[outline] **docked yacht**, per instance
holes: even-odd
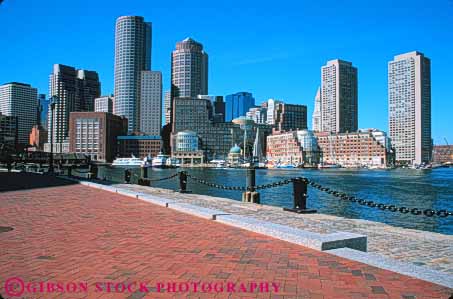
[[[138,167],[142,166],[143,161],[140,159],[132,155],[132,157],[128,158],[117,158],[113,161],[112,166],[125,167]]]
[[[152,159],[152,167],[159,168],[166,168],[167,166],[167,160],[171,158],[170,157],[169,155],[166,155],[161,152],[157,156]]]

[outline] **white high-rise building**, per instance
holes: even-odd
[[[141,76],[140,119],[140,131],[148,135],[160,136],[162,120],[162,75],[160,71],[142,71]]]
[[[431,161],[431,80],[430,59],[426,57],[421,53],[415,51],[395,56],[393,61],[388,62],[388,88],[389,110],[389,128],[390,136],[395,152],[395,158],[396,162],[413,164],[419,164]]]
[[[114,90],[115,101],[114,106],[115,114],[128,118],[128,133],[138,131],[140,126],[140,94],[141,86],[140,82],[141,76],[141,72],[145,70],[151,70],[151,52],[152,26],[150,22],[145,22],[143,17],[137,16],[123,16],[116,19],[115,38],[115,67]]]
[[[275,112],[277,107],[276,107],[281,101],[273,99],[268,99],[267,104],[267,113],[266,120],[267,124],[272,125],[274,125],[276,122],[275,116],[276,114]]]
[[[352,66],[352,63],[337,59],[326,62],[328,63],[321,68],[321,130],[319,131],[334,132],[355,132],[358,128],[358,103],[357,68]]]
[[[315,97],[315,99],[314,110],[312,116],[312,130],[317,132],[321,131],[321,101],[320,88],[319,86]]]
[[[114,97],[112,96],[101,96],[103,97],[95,98],[95,107],[94,111],[97,112],[103,112],[114,113]]]
[[[167,90],[164,95],[164,106],[165,120],[165,124],[169,124],[171,119],[171,91],[169,90]]]
[[[31,85],[22,83],[12,82],[0,86],[0,114],[17,117],[18,121],[18,143],[24,146],[29,145],[29,136],[33,126],[37,124],[38,94],[36,88],[31,87]]]
[[[254,108],[250,108],[248,112],[246,113],[246,117],[251,119],[254,120],[255,123],[260,124],[266,124],[267,116],[267,108],[265,107],[252,107]]]

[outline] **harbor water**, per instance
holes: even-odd
[[[397,169],[393,170],[339,169],[310,170],[306,169],[256,169],[256,185],[266,184],[294,177],[305,177],[333,190],[344,192],[352,196],[388,205],[403,206],[409,208],[443,210],[453,211],[453,168],[441,168],[430,170]],[[347,201],[343,201],[331,195],[309,187],[308,208],[317,209],[319,213],[329,214],[349,218],[355,218],[381,222],[396,226],[430,231],[453,235],[453,217],[442,218],[437,216],[429,217],[422,215],[403,214],[398,212],[383,211]],[[214,183],[230,186],[245,186],[246,169],[188,168],[184,168],[187,172],[198,178]],[[262,204],[283,207],[292,207],[293,203],[292,190],[292,184],[268,189],[260,190]],[[223,190],[201,185],[189,179],[187,188],[194,193],[241,200],[241,191]],[[99,168],[98,177],[117,182],[124,182],[124,168],[115,168],[104,166]],[[167,177],[178,171],[177,169],[153,169],[148,170],[148,178],[155,179]],[[153,187],[157,187],[176,190],[178,186],[178,178],[151,183]],[[139,168],[131,169],[133,174],[131,182],[136,183],[140,172]]]

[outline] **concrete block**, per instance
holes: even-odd
[[[366,264],[376,267],[423,280],[450,288],[453,288],[453,276],[446,273],[430,269],[426,267],[420,266],[386,257],[373,253],[368,253],[355,250],[348,248],[337,248],[339,249],[328,250],[325,252],[351,260],[357,261]]]
[[[348,247],[359,250],[366,251],[367,245],[367,237],[363,235],[342,232],[330,234],[320,234],[269,222],[247,217],[235,215],[217,215],[217,221],[226,224],[258,233],[266,235],[296,244],[318,250],[326,250],[336,248]]]

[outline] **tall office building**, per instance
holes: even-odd
[[[171,88],[171,105],[174,98],[177,97],[190,97],[194,98],[199,95],[204,95],[208,94],[208,56],[206,52],[204,52],[202,44],[190,38],[187,38],[176,44],[176,49],[172,53]]]
[[[114,90],[115,102],[114,110],[116,115],[123,116],[128,119],[128,132],[138,131],[140,126],[140,108],[141,72],[145,70],[151,70],[151,52],[152,26],[150,22],[145,22],[143,17],[137,16],[123,16],[116,19],[115,38],[115,61]]]
[[[396,161],[402,163],[420,164],[431,160],[431,80],[430,59],[426,57],[421,53],[415,51],[395,56],[393,61],[388,62],[388,87],[389,109],[389,124],[390,138],[395,149]]]
[[[225,96],[225,120],[228,122],[232,120],[241,116],[246,116],[249,109],[255,107],[255,100],[252,93],[246,92],[240,92]]]
[[[160,136],[162,124],[162,75],[160,71],[142,71],[141,75],[140,108],[140,131],[147,135]]]
[[[59,64],[55,64],[49,80],[49,96],[54,99],[55,104],[54,115],[52,115],[52,109],[49,109],[48,120],[48,142],[53,141],[54,145],[54,152],[59,152],[63,151],[63,147],[62,143],[67,142],[69,127],[69,117],[71,112],[84,111],[89,111],[90,108],[94,110],[94,99],[100,96],[100,84],[98,75],[95,71],[78,70],[73,67]],[[49,145],[46,145],[46,151],[50,149]]]
[[[18,146],[17,142],[18,124],[18,118],[15,116],[9,116],[3,115],[0,111],[0,152],[14,152],[18,150],[17,146]]]
[[[164,95],[164,105],[165,121],[165,125],[169,124],[171,119],[171,91],[169,90],[167,90]]]
[[[95,98],[95,103],[94,112],[103,112],[114,113],[113,106],[114,108],[114,97],[112,96],[102,96],[98,98]]]
[[[198,95],[196,99],[202,99],[209,100],[213,109],[212,112],[212,117],[213,121],[217,123],[221,122],[225,122],[225,103],[223,100],[223,96],[202,95]]]
[[[48,108],[48,102],[45,94],[38,94],[37,111],[37,124],[45,128],[47,127],[47,122]]]
[[[29,135],[33,126],[37,124],[38,119],[37,115],[38,97],[37,89],[28,84],[12,82],[0,86],[0,113],[6,116],[13,116],[18,118],[17,129],[18,130],[17,139],[18,143],[23,146],[27,146],[29,142]]]
[[[314,110],[312,116],[312,130],[317,132],[321,131],[321,99],[320,90],[319,86],[315,97],[315,99]]]
[[[345,61],[336,59],[327,62],[327,64],[321,68],[321,131],[334,132],[355,132],[358,128],[358,89],[357,68],[352,66],[352,63]]]
[[[274,112],[274,124],[277,130],[282,131],[298,130],[307,129],[307,106],[294,104],[278,103]]]

